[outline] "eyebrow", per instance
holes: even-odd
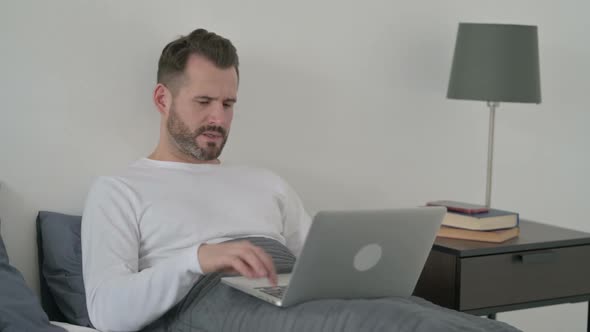
[[[198,95],[200,96],[195,96],[192,101],[205,100],[209,101],[213,100],[217,100],[220,98],[217,98],[205,95]],[[234,98],[227,98],[222,101],[227,102],[229,102],[236,103],[238,99]]]

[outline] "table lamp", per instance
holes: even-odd
[[[447,95],[449,99],[477,100],[486,102],[490,112],[489,123],[487,174],[485,206],[491,208],[491,196],[493,153],[495,112],[501,102],[541,103],[537,26],[498,24],[459,23]]]

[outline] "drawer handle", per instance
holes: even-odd
[[[524,264],[528,264],[547,263],[553,262],[557,260],[557,253],[553,251],[548,251],[544,252],[529,253],[521,254],[517,254],[518,261]]]

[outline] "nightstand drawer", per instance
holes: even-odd
[[[465,310],[521,303],[532,301],[583,294],[590,294],[590,245],[521,252],[464,258],[460,259],[459,268],[461,281],[459,292],[459,310]]]

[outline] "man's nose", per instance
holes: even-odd
[[[211,108],[211,111],[208,116],[208,123],[211,124],[215,124],[217,125],[222,124],[225,120],[225,113],[224,106],[222,102],[214,102]]]

